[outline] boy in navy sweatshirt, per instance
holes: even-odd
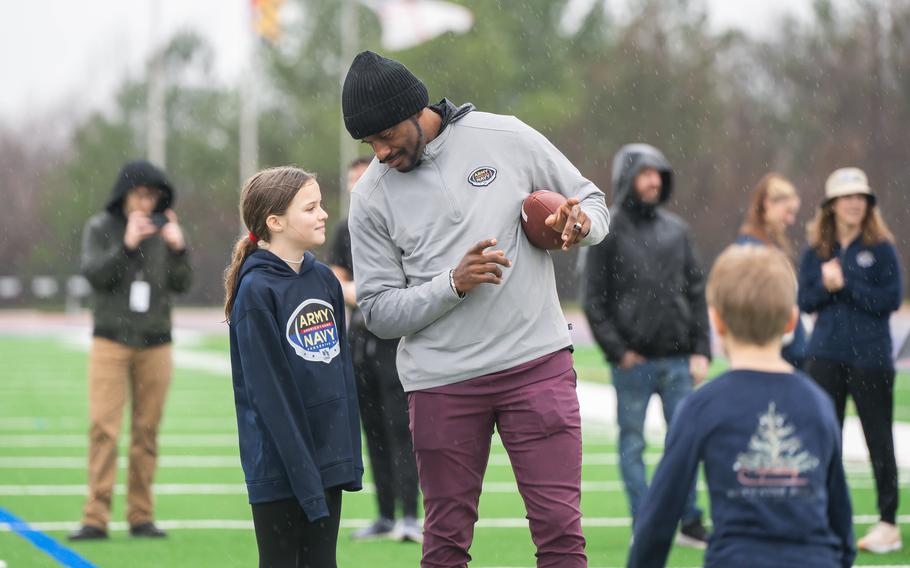
[[[795,275],[785,255],[771,247],[732,245],[718,258],[709,278],[707,292],[710,316],[730,361],[730,370],[689,396],[673,417],[668,432],[664,454],[638,516],[628,567],[664,566],[686,498],[686,491],[697,475],[699,461],[704,463],[714,528],[705,557],[705,567],[740,566],[777,568],[850,567],[855,557],[851,505],[842,463],[840,430],[830,398],[806,376],[795,370],[780,357],[781,336],[794,328],[798,315],[795,306]]]

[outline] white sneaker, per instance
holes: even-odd
[[[381,517],[369,525],[354,532],[350,537],[354,540],[364,540],[388,538],[396,538],[396,525],[394,521],[390,519]]]
[[[413,542],[419,544],[423,542],[423,529],[419,521],[413,517],[405,517],[397,523],[394,538],[403,542]]]
[[[857,545],[860,550],[864,550],[876,554],[883,554],[900,550],[902,546],[901,534],[899,529],[896,525],[880,521],[869,529],[865,536],[858,541]]]
[[[675,543],[679,546],[703,550],[707,549],[708,540],[710,536],[699,517],[686,523],[682,523],[679,531],[676,536]]]
[[[681,533],[677,533],[675,539],[675,545],[686,548],[690,548],[698,550],[707,550],[707,543],[701,540],[695,539]]]

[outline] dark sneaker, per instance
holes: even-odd
[[[82,525],[76,530],[72,532],[67,536],[67,540],[72,541],[103,540],[108,538],[108,534],[105,530],[89,525]]]
[[[156,526],[151,522],[130,526],[130,534],[132,537],[149,538],[163,538],[167,536],[166,532]]]
[[[415,517],[406,517],[398,524],[396,537],[403,542],[423,543],[423,530],[421,525]]]
[[[364,540],[371,539],[390,538],[394,536],[395,528],[395,522],[391,519],[383,518],[379,518],[371,524],[352,533],[351,538],[355,540]]]
[[[676,544],[680,546],[699,549],[703,549],[707,548],[708,540],[710,535],[702,523],[701,517],[682,523],[676,538]]]

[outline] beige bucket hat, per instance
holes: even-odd
[[[860,194],[866,196],[870,206],[874,206],[876,202],[876,198],[869,185],[867,176],[861,169],[854,167],[839,168],[829,175],[825,184],[825,197],[822,205],[826,205],[835,199],[843,196]]]

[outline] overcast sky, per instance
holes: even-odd
[[[146,56],[155,43],[150,28],[152,6],[157,1],[160,25],[158,37],[165,38],[182,29],[197,29],[214,47],[216,76],[227,84],[233,84],[242,65],[246,44],[244,40],[250,0],[2,0],[3,14],[0,20],[0,76],[4,85],[0,92],[0,123],[16,124],[38,121],[63,109],[88,109],[102,105],[125,76],[141,77]],[[812,0],[707,0],[711,8],[712,24],[717,28],[736,27],[757,35],[767,34],[781,14],[808,15]]]

